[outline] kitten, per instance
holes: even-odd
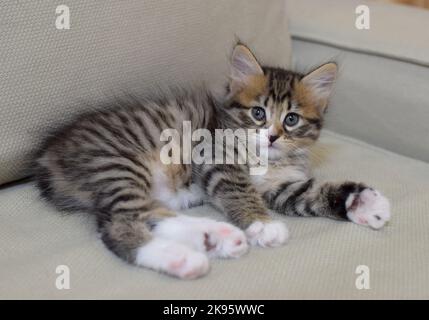
[[[235,47],[231,59],[231,73],[227,92],[220,98],[205,90],[171,92],[154,99],[123,99],[110,108],[83,115],[45,140],[35,160],[34,177],[42,196],[61,210],[87,212],[95,217],[102,240],[109,249],[129,263],[156,270],[181,278],[190,279],[200,277],[209,271],[209,257],[235,258],[247,253],[249,244],[265,247],[282,246],[288,239],[288,230],[283,222],[273,220],[268,213],[270,208],[286,215],[319,216],[348,220],[375,228],[381,228],[390,217],[388,201],[378,192],[360,183],[349,182],[315,185],[309,174],[307,147],[317,141],[323,122],[323,116],[337,71],[336,65],[332,63],[325,64],[305,76],[278,68],[261,67],[249,49],[241,44]],[[163,164],[160,160],[160,151],[165,143],[160,140],[161,131],[170,127],[182,131],[184,121],[191,121],[193,130],[204,128],[213,133],[215,129],[260,129],[256,135],[267,143],[260,145],[268,151],[269,167],[265,175],[249,176],[249,166],[240,164]],[[232,224],[209,219],[178,215],[176,211],[202,202],[207,201],[226,214]]]

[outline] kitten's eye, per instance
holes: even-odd
[[[252,115],[256,121],[261,121],[265,120],[266,114],[265,115],[265,110],[261,107],[253,107],[251,111]]]
[[[291,113],[287,114],[284,120],[284,124],[289,127],[292,127],[298,124],[299,120],[299,115],[295,113]]]

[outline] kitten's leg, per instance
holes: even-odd
[[[379,192],[361,183],[350,182],[336,183],[325,183],[319,186],[314,186],[313,179],[302,181],[281,184],[276,189],[264,193],[264,197],[269,206],[276,211],[289,215],[304,216],[320,216],[351,221],[358,224],[368,226],[375,229],[383,227],[390,218],[390,208],[389,201]]]
[[[276,247],[284,244],[288,237],[288,231],[284,223],[272,220],[261,196],[256,190],[249,179],[248,173],[244,167],[236,165],[213,165],[211,166],[204,166],[199,173],[200,182],[206,193],[211,203],[225,213],[231,221],[245,231],[251,244],[266,247]]]
[[[148,192],[132,181],[122,179],[101,185],[95,204],[99,227],[104,243],[115,253],[128,262],[167,273],[182,278],[192,278],[200,276],[208,272],[208,260],[207,255],[219,257],[237,257],[247,252],[247,245],[243,232],[231,225],[208,219],[203,219],[179,216],[160,202],[152,199],[148,196]]]
[[[152,230],[156,224],[168,219],[175,217],[174,213],[162,207],[153,206],[144,210],[141,208],[136,209],[130,208],[122,208],[108,214],[100,214],[97,216],[99,229],[103,241],[107,247],[120,257],[133,264],[151,269],[184,279],[193,279],[205,275],[209,270],[209,262],[205,253],[199,252],[190,247],[172,239],[165,239],[155,235]]]

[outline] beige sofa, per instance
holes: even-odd
[[[0,298],[52,299],[93,298],[166,299],[296,299],[321,298],[347,299],[400,298],[429,298],[429,47],[425,33],[429,26],[429,11],[362,1],[257,0],[179,1],[136,0],[91,2],[69,0],[71,29],[58,31],[55,27],[57,1],[0,3],[1,34],[0,65],[0,184]],[[313,154],[315,175],[320,181],[350,179],[364,181],[381,190],[391,199],[393,218],[383,230],[375,231],[352,224],[323,219],[278,217],[288,224],[292,236],[287,246],[274,249],[255,248],[240,260],[216,260],[208,277],[192,281],[182,281],[125,264],[106,250],[96,234],[93,222],[85,216],[62,216],[54,209],[40,200],[31,181],[22,182],[28,162],[47,129],[57,126],[85,108],[82,101],[100,101],[124,89],[146,93],[163,84],[206,82],[216,87],[226,78],[228,55],[237,37],[253,48],[263,63],[294,68],[302,72],[321,62],[334,59],[339,62],[341,71],[328,115],[327,128]],[[371,30],[357,30],[354,25],[355,9],[358,4],[368,4],[371,11]],[[70,290],[56,288],[57,268],[62,264],[70,269]],[[190,209],[189,214],[223,218],[215,210],[207,207]],[[370,289],[360,289],[360,266],[368,266]]]

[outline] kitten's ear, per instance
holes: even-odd
[[[262,69],[255,57],[252,53],[246,46],[239,44],[234,49],[231,57],[231,61],[230,88],[232,92],[237,92],[244,88],[245,86],[250,84],[255,78],[255,76],[260,76],[264,74]]]
[[[325,105],[332,91],[333,87],[337,74],[337,65],[334,63],[326,63],[308,74],[304,77],[301,81],[307,88],[311,90],[315,98],[318,99]]]

